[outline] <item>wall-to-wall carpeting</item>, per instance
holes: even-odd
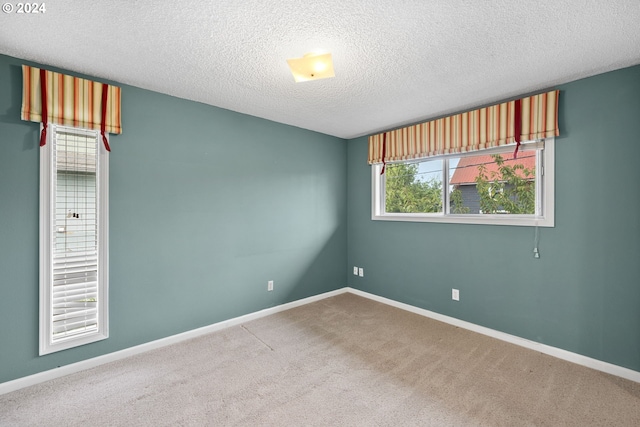
[[[250,426],[292,425],[297,426],[634,426],[640,424],[640,384],[613,376],[347,293],[186,341],[0,396],[0,424],[14,426],[52,425],[67,426],[245,425]]]

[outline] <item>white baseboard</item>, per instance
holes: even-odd
[[[640,383],[640,372],[561,349],[495,330],[458,319],[396,301],[358,290],[352,288],[348,288],[348,292],[379,302],[417,314],[488,336],[561,359],[567,361],[593,369]]]
[[[78,372],[148,351],[174,344],[234,326],[240,325],[250,321],[337,295],[348,292],[349,288],[344,288],[310,297],[273,307],[192,330],[118,351],[78,362],[6,382],[0,384],[0,395],[5,394],[26,387]]]
[[[46,371],[0,384],[0,395],[33,385],[78,372],[145,352],[184,341],[244,323],[270,315],[348,292],[391,306],[488,336],[590,368],[640,383],[640,372],[543,344],[481,326],[468,322],[355,289],[348,287],[262,310],[154,341]]]

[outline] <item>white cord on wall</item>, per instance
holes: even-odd
[[[535,222],[534,241],[534,249],[533,247],[534,258],[540,258],[539,249],[538,251],[539,235],[539,230],[538,221]]]

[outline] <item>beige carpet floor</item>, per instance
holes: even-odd
[[[349,294],[344,294],[191,340],[0,396],[0,426],[640,426],[640,384],[616,377]]]

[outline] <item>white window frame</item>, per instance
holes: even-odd
[[[108,338],[109,333],[108,320],[108,227],[109,223],[108,210],[109,157],[100,137],[100,131],[49,124],[47,131],[47,142],[40,150],[40,251],[39,354],[43,355],[98,341]],[[98,225],[98,277],[97,316],[98,330],[59,339],[53,341],[52,296],[53,271],[52,260],[54,239],[52,237],[55,231],[55,196],[56,192],[54,175],[56,172],[54,151],[56,130],[89,132],[95,134],[97,147],[96,195],[98,199],[97,217]]]
[[[536,162],[536,180],[536,213],[532,215],[453,214],[449,212],[450,198],[448,163],[446,159],[468,156],[513,152],[515,145],[473,152],[431,157],[413,162],[443,159],[443,173],[442,180],[444,213],[387,213],[384,206],[385,198],[385,175],[381,175],[382,165],[377,163],[371,167],[372,179],[372,220],[392,221],[428,222],[471,224],[554,227],[555,223],[554,206],[554,178],[555,162],[554,158],[555,144],[555,138],[551,137],[543,140],[524,143],[520,146],[520,151],[535,150],[542,148]]]

